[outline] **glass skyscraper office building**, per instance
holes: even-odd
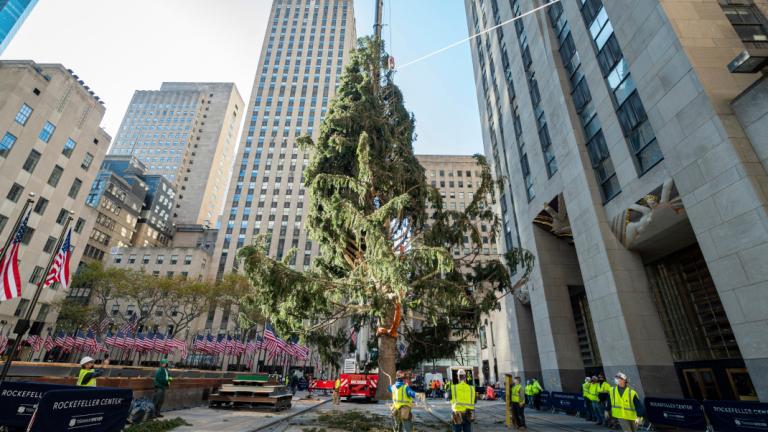
[[[37,2],[37,0],[0,0],[0,55],[4,51],[21,25]]]

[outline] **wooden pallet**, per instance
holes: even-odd
[[[247,407],[270,406],[276,411],[291,408],[292,395],[288,393],[286,387],[278,384],[269,380],[267,376],[255,375],[257,376],[237,376],[232,384],[225,384],[220,388],[218,392],[209,396],[209,407]]]

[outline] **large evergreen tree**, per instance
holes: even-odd
[[[482,315],[497,305],[500,298],[526,283],[534,257],[519,249],[507,254],[507,265],[523,271],[517,283],[512,286],[507,268],[499,259],[476,260],[482,249],[480,225],[485,225],[488,236],[495,236],[499,222],[492,209],[495,185],[483,156],[476,156],[482,174],[472,202],[463,212],[444,208],[440,193],[427,183],[424,170],[413,153],[414,117],[405,109],[402,95],[389,72],[377,83],[376,64],[385,64],[375,41],[362,37],[343,75],[336,96],[331,102],[317,140],[302,136],[300,143],[312,158],[303,175],[310,199],[304,226],[321,250],[310,271],[297,272],[288,265],[294,250],[280,262],[267,257],[262,244],[243,248],[239,254],[253,289],[240,303],[243,313],[254,312],[269,319],[281,334],[299,335],[318,348],[326,359],[339,361],[337,351],[348,343],[349,328],[339,328],[341,323],[353,322],[364,325],[377,325],[379,371],[392,376],[396,368],[398,331],[411,348],[403,363],[414,364],[421,360],[452,356],[462,336],[476,331]],[[465,253],[465,235],[470,241],[471,253]],[[452,256],[452,248],[460,248],[462,256]],[[390,380],[380,376],[383,384]]]

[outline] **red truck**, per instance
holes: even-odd
[[[341,374],[339,378],[341,382],[340,385],[340,396],[348,400],[353,397],[361,397],[369,400],[375,398],[378,384],[378,374]]]

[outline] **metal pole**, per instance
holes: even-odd
[[[375,57],[373,65],[372,77],[372,81],[374,92],[374,96],[377,96],[379,92],[381,71],[382,35],[382,24],[383,4],[384,0],[375,0],[375,10],[374,37]]]
[[[25,314],[23,321],[25,325],[15,339],[9,357],[5,363],[0,374],[0,385],[4,382],[10,369],[13,359],[20,344],[22,338],[29,328],[29,323],[34,309],[38,301],[48,274],[61,247],[68,228],[73,219],[72,214],[74,212],[70,211],[69,216],[66,221],[56,244],[55,253],[51,255],[47,266],[42,274],[43,276],[37,285],[35,293],[31,302]]]
[[[31,204],[35,202],[34,198],[36,194],[32,193],[29,193],[29,197],[26,201],[19,216],[18,217],[9,235],[4,243],[2,248],[0,251],[0,262],[2,262],[17,231],[22,220],[26,214],[28,209]]]

